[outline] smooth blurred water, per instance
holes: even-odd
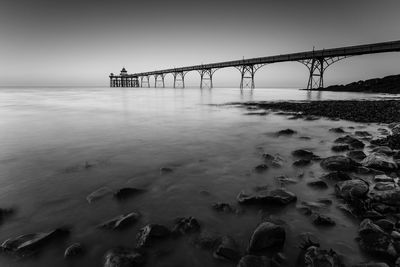
[[[104,88],[85,87],[29,88],[0,88],[0,207],[15,207],[17,212],[0,226],[0,241],[23,234],[50,230],[67,224],[72,229],[69,237],[47,247],[36,257],[17,261],[5,255],[0,255],[0,266],[101,266],[105,250],[120,245],[134,247],[137,230],[147,223],[161,223],[171,227],[175,218],[181,216],[194,216],[201,222],[202,228],[233,236],[244,251],[252,231],[261,220],[261,214],[258,208],[245,207],[245,213],[238,215],[220,214],[212,210],[210,205],[217,201],[236,203],[236,195],[242,190],[250,191],[256,186],[281,187],[274,177],[281,175],[294,177],[302,170],[292,167],[291,151],[300,148],[307,148],[324,157],[332,154],[330,148],[337,135],[328,131],[330,127],[352,126],[365,129],[375,134],[378,126],[322,119],[316,121],[290,120],[272,113],[266,116],[245,116],[245,110],[230,106],[208,105],[242,101],[316,100],[335,99],[377,99],[386,95],[371,94],[299,91],[292,89],[261,89],[240,91],[228,88],[202,89]],[[334,203],[328,212],[338,223],[334,228],[317,228],[311,224],[310,219],[297,211],[294,204],[281,209],[265,208],[261,213],[278,216],[286,221],[288,234],[284,252],[293,266],[298,251],[298,233],[312,232],[319,236],[324,246],[333,248],[348,257],[350,262],[357,262],[364,258],[354,241],[358,224],[336,209]],[[195,247],[190,236],[156,245],[149,253],[149,266],[234,266],[234,264],[213,259],[212,254]],[[299,196],[298,202],[325,197],[332,198],[333,189],[318,191],[306,187],[305,182],[323,173],[318,163],[305,168],[305,177],[296,184],[285,186]],[[91,204],[86,201],[86,196],[104,185],[116,190],[127,186],[143,188],[146,192],[125,202],[118,202],[110,196]],[[123,213],[138,211],[143,215],[140,221],[127,230],[112,232],[95,228],[99,223]],[[253,167],[263,162],[260,155],[264,152],[272,154],[279,153],[285,160],[285,166],[260,174],[252,171]],[[76,260],[65,260],[62,255],[66,246],[75,242],[82,242],[86,248],[86,255]],[[285,128],[295,129],[300,133],[293,137],[276,137],[272,133]],[[174,172],[167,175],[160,175],[160,167],[172,167]],[[302,140],[298,136],[309,136],[312,140]],[[86,162],[94,166],[85,169]]]

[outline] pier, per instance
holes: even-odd
[[[198,65],[169,69],[129,74],[124,67],[119,75],[110,74],[110,87],[151,87],[151,83],[156,87],[165,87],[165,75],[170,74],[174,77],[173,88],[185,88],[185,75],[191,71],[197,71],[200,75],[200,88],[207,86],[213,88],[213,75],[218,69],[230,67],[235,67],[241,74],[240,89],[247,88],[255,89],[254,77],[256,72],[262,67],[270,64],[282,62],[299,62],[308,68],[309,74],[306,88],[310,90],[316,89],[324,87],[323,77],[326,69],[334,63],[339,61],[348,57],[371,54],[393,52],[400,52],[400,41],[386,42],[345,47],[317,50],[295,53],[230,61]]]

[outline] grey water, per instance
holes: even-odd
[[[171,226],[175,217],[192,216],[198,219],[203,230],[232,235],[244,252],[253,229],[266,216],[275,216],[286,222],[287,240],[283,249],[290,265],[294,267],[299,244],[298,234],[309,231],[319,238],[323,247],[332,248],[346,257],[348,263],[356,263],[368,257],[360,252],[355,240],[359,224],[338,210],[332,189],[317,191],[306,186],[306,181],[320,176],[324,172],[317,163],[301,169],[293,167],[291,151],[300,148],[310,149],[322,157],[332,155],[330,148],[337,134],[328,131],[329,128],[342,126],[347,129],[365,129],[378,136],[377,128],[386,126],[323,119],[315,121],[291,120],[272,112],[263,116],[246,116],[246,110],[233,106],[210,105],[246,101],[315,100],[340,99],[379,99],[388,95],[374,94],[326,92],[310,92],[291,89],[270,89],[240,90],[231,88],[197,89],[78,87],[1,87],[0,95],[0,207],[13,207],[17,212],[0,225],[0,243],[8,238],[30,233],[43,232],[62,226],[69,226],[72,230],[68,237],[44,248],[39,255],[21,260],[0,253],[0,266],[102,266],[104,252],[115,246],[135,247],[136,232],[147,223],[158,223]],[[293,205],[280,209],[244,207],[241,214],[223,214],[215,212],[210,205],[215,202],[227,202],[237,206],[236,195],[243,190],[250,192],[257,186],[282,187],[274,177],[282,175],[295,178],[301,172],[306,173],[297,183],[284,186],[298,195],[298,203],[326,197],[334,201],[327,213],[337,221],[337,226],[329,228],[317,228]],[[194,246],[192,235],[183,238],[157,244],[150,250],[148,258],[149,266],[235,266],[235,264],[214,259],[211,253]],[[144,193],[121,203],[108,196],[90,204],[86,200],[87,195],[104,186],[116,190],[123,187],[134,187],[145,189]],[[141,212],[142,217],[135,225],[122,231],[106,231],[96,228],[98,224],[116,216],[133,211]],[[253,168],[262,162],[261,153],[280,154],[284,159],[284,167],[269,170],[264,173],[254,173]],[[75,242],[81,242],[87,250],[81,258],[70,260],[63,259],[64,248]],[[298,135],[290,137],[277,137],[272,134],[287,127],[298,131]],[[171,167],[174,171],[168,174],[160,174],[161,167]],[[306,135],[310,140],[298,138]]]

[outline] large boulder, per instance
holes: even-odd
[[[397,165],[394,161],[384,154],[374,152],[370,154],[361,162],[363,166],[383,171],[391,171],[396,170],[398,166]]]
[[[237,198],[239,203],[244,204],[269,204],[286,205],[297,200],[297,198],[295,194],[291,192],[284,189],[277,189],[269,191],[266,190],[250,195],[245,194],[242,190],[239,194]]]
[[[352,200],[362,198],[364,198],[367,194],[369,190],[369,185],[366,181],[359,179],[355,179],[353,180],[349,180],[337,183],[335,187],[335,189],[337,196],[342,198],[346,200]]]
[[[275,224],[271,222],[263,222],[256,228],[251,237],[248,249],[249,253],[256,252],[260,252],[266,250],[275,250],[281,248],[284,244],[286,236],[285,229],[280,225]]]
[[[105,261],[104,263],[104,267],[134,267],[143,266],[143,265],[145,261],[144,257],[139,253],[133,250],[126,248],[118,247],[120,248],[115,248],[108,251],[106,253],[104,257]]]
[[[342,156],[332,156],[322,160],[320,164],[322,168],[332,171],[351,171],[355,169],[356,167],[360,165],[360,164],[356,162],[352,159],[348,157]]]

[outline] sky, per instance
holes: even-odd
[[[293,0],[231,1],[219,0],[187,1],[167,0],[161,1],[91,0],[0,0],[0,85],[108,85],[109,73],[118,73],[123,66],[131,73],[202,64],[246,58],[266,56],[319,49],[388,41],[400,40],[400,0],[373,1],[369,0]],[[325,74],[325,85],[349,82],[400,73],[400,53],[386,53],[348,58],[329,67]],[[256,72],[256,87],[304,87],[307,82],[307,69],[299,62],[269,64]],[[239,86],[240,73],[234,68],[220,69],[214,75],[214,87]],[[200,80],[199,73],[193,72],[186,75],[186,85],[197,85]],[[167,85],[172,83],[172,76],[166,76]]]

